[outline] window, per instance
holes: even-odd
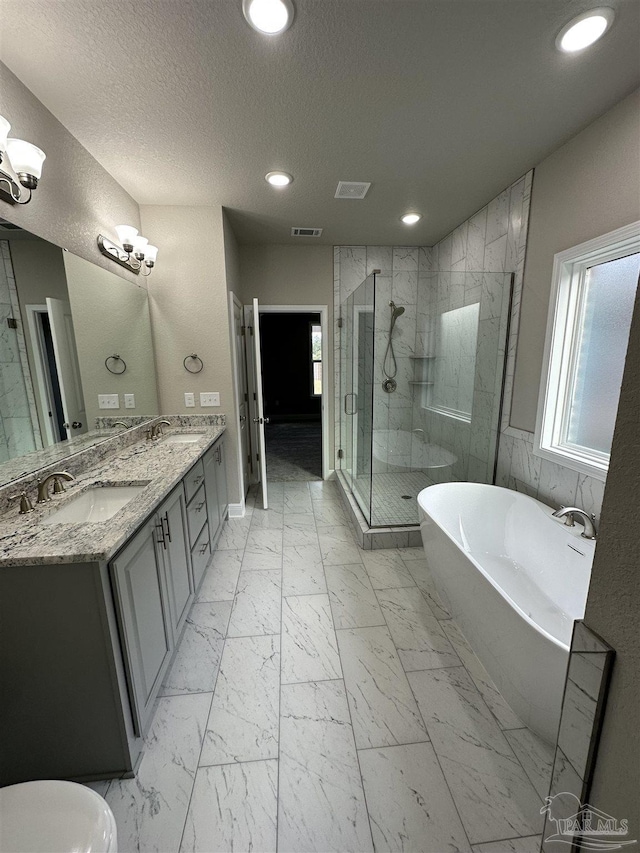
[[[607,473],[632,315],[640,270],[640,222],[618,231],[555,255],[552,295],[545,350],[545,358],[536,432],[535,454],[603,480]]]
[[[321,325],[311,324],[311,348],[312,370],[312,380],[311,384],[313,397],[322,395],[322,332]]]
[[[479,313],[480,303],[473,304],[443,312],[437,318],[435,326],[434,356],[431,371],[431,381],[426,381],[423,397],[425,407],[441,414],[469,423],[471,420],[474,386]],[[424,378],[429,376],[428,362],[423,362]]]

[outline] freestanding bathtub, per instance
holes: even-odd
[[[428,565],[441,598],[508,703],[525,724],[550,743],[556,742],[573,622],[584,614],[595,543],[581,537],[582,524],[571,528],[551,516],[553,510],[541,502],[516,492],[495,486],[462,482],[433,485],[418,493],[422,539]]]

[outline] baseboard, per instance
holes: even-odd
[[[243,518],[245,515],[245,504],[243,500],[241,503],[229,503],[228,508],[228,512],[229,518]]]

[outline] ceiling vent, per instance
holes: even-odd
[[[295,227],[291,227],[291,236],[298,237],[318,237],[322,234],[323,228],[313,228]]]
[[[364,199],[372,183],[362,182],[339,181],[337,187],[334,197],[338,199]]]

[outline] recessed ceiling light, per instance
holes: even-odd
[[[247,21],[255,30],[264,34],[273,35],[279,34],[287,30],[293,21],[294,11],[292,0],[243,0],[243,12]]]
[[[556,39],[556,46],[560,51],[571,53],[580,51],[597,41],[610,27],[614,18],[614,9],[603,7],[590,10],[572,19],[559,33]]]
[[[292,182],[293,178],[290,174],[282,171],[270,171],[265,177],[267,182],[276,187],[284,187],[288,185]]]
[[[418,213],[407,213],[400,218],[402,222],[407,225],[412,225],[417,223],[422,217],[422,215]]]

